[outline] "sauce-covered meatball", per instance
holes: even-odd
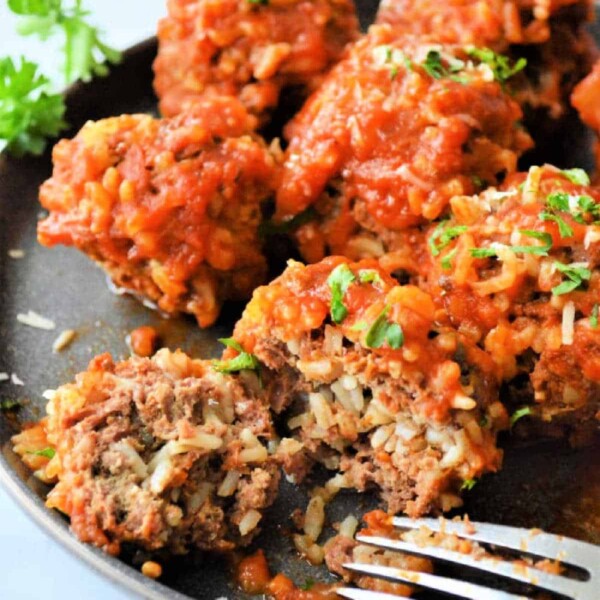
[[[70,517],[72,531],[82,540],[95,545],[112,554],[118,554],[125,542],[152,552],[166,551],[179,555],[193,549],[224,551],[247,545],[258,532],[263,512],[275,499],[279,481],[279,470],[266,446],[274,436],[268,406],[260,400],[260,382],[250,371],[234,376],[218,373],[208,361],[192,360],[181,352],[172,353],[164,349],[151,359],[133,358],[115,364],[107,354],[96,357],[74,382],[52,391],[45,422],[14,437],[15,450],[25,456],[46,446],[39,454],[52,452],[54,456],[43,467],[43,479],[54,484],[46,503]]]
[[[216,320],[223,300],[248,297],[254,287],[263,281],[267,269],[258,234],[262,203],[273,195],[276,161],[262,140],[252,132],[255,121],[235,98],[204,100],[191,111],[169,120],[159,120],[146,115],[125,115],[86,124],[74,139],[59,142],[53,152],[54,169],[52,177],[41,187],[40,202],[51,213],[38,227],[38,239],[45,246],[60,244],[75,246],[102,266],[116,285],[156,304],[165,313],[185,312],[194,315],[202,327],[208,326]]]
[[[271,0],[267,1],[241,0],[169,0],[169,16],[160,22],[158,32],[159,50],[155,65],[155,88],[160,100],[160,110],[167,116],[177,115],[205,95],[231,95],[239,98],[250,112],[260,117],[261,122],[268,120],[269,113],[277,106],[282,89],[293,87],[303,95],[318,85],[322,76],[341,56],[347,43],[358,37],[358,23],[351,0]]]
[[[447,510],[461,503],[457,494],[464,482],[499,467],[502,455],[495,445],[496,432],[508,426],[508,416],[498,400],[492,364],[485,352],[467,344],[453,329],[435,330],[435,306],[429,295],[413,286],[400,286],[372,260],[351,263],[341,257],[330,257],[318,264],[307,266],[292,262],[282,276],[265,287],[258,288],[235,329],[234,337],[245,351],[254,354],[265,366],[263,377],[272,408],[287,423],[288,433],[282,440],[276,453],[289,477],[300,482],[315,461],[336,473],[331,481],[336,488],[376,489],[392,513],[402,511],[415,516],[431,511]]]
[[[527,406],[526,413],[540,417],[542,421],[578,434],[596,428],[600,412],[600,343],[599,312],[600,300],[600,192],[588,185],[587,175],[581,170],[561,171],[553,167],[532,167],[528,174],[514,174],[499,190],[491,189],[473,197],[457,197],[452,200],[452,218],[432,227],[428,233],[429,259],[421,261],[421,281],[436,301],[439,319],[445,320],[488,352],[495,364],[499,378],[507,382],[507,399],[515,409]]]
[[[518,156],[531,145],[530,138],[519,126],[521,110],[496,79],[492,69],[462,47],[441,45],[412,38],[398,41],[389,26],[373,26],[367,36],[353,46],[350,56],[337,65],[286,129],[290,140],[277,199],[277,217],[284,221],[310,208],[315,218],[296,231],[301,252],[306,260],[313,263],[328,254],[342,254],[354,259],[381,255],[403,245],[402,232],[408,227],[434,219],[446,211],[451,196],[476,192],[483,184],[495,184],[501,176],[516,170]]]
[[[440,3],[434,0],[382,0],[376,22],[391,24],[397,35],[427,35],[446,43],[471,44],[505,54],[515,59],[522,57],[527,59],[528,65],[520,76],[514,78],[511,88],[529,118],[527,123],[536,134],[544,135],[543,127],[548,128],[552,120],[562,116],[568,109],[568,99],[574,85],[589,71],[596,47],[585,27],[592,15],[592,1],[585,0],[451,0]],[[545,113],[540,127],[539,120],[543,115],[534,115],[540,109]]]

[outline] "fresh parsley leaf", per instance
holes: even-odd
[[[467,231],[468,227],[466,226],[455,226],[446,228],[448,221],[441,221],[433,232],[428,241],[428,245],[433,256],[438,256],[444,248],[446,248],[452,241],[463,233]]]
[[[592,328],[596,329],[598,328],[599,314],[599,305],[600,304],[596,303],[593,308],[592,311],[590,318],[590,324]]]
[[[461,486],[460,491],[469,490],[469,491],[473,489],[477,483],[477,479],[471,478],[470,479],[464,480]]]
[[[315,582],[312,578],[308,578],[303,584],[299,586],[300,588],[301,589],[305,591],[309,591],[314,587],[315,583]]]
[[[65,0],[9,0],[9,8],[22,18],[18,31],[23,35],[36,35],[43,40],[58,33],[64,37],[64,62],[63,69],[66,82],[70,83],[77,80],[89,81],[93,76],[105,76],[108,72],[106,61],[117,64],[121,59],[121,53],[105,44],[101,39],[99,30],[93,26],[86,20],[90,13],[82,7],[82,0],[73,0],[70,4]]]
[[[519,230],[519,233],[525,236],[537,239],[543,242],[543,246],[508,246],[507,248],[514,253],[532,254],[534,255],[547,256],[549,251],[552,247],[552,236],[545,232],[541,232],[533,230]],[[470,254],[475,258],[486,258],[499,255],[495,248],[470,248]]]
[[[590,214],[594,219],[600,217],[600,204],[595,202],[595,201],[592,197],[585,195],[580,195],[577,200],[578,206],[582,212]]]
[[[520,58],[512,65],[509,58],[503,55],[497,54],[492,50],[488,48],[482,48],[470,47],[465,50],[469,56],[478,60],[482,63],[487,64],[493,72],[495,80],[503,84],[513,76],[524,69],[527,64],[526,58]]]
[[[260,5],[265,6],[269,4],[269,0],[247,0],[249,4],[256,5]]]
[[[555,261],[554,266],[568,279],[560,284],[552,288],[553,295],[561,295],[572,292],[582,286],[584,281],[589,281],[591,277],[591,272],[588,268],[574,264],[565,264]]]
[[[270,220],[262,222],[259,228],[259,236],[263,238],[269,236],[287,234],[297,229],[303,225],[316,219],[318,215],[315,209],[312,206],[294,216],[290,219],[279,223]]]
[[[533,414],[532,407],[526,406],[518,409],[511,415],[510,419],[510,423],[511,427],[519,420],[524,417]]]
[[[543,221],[552,221],[556,223],[559,229],[559,233],[562,238],[572,237],[574,234],[572,227],[565,222],[563,218],[558,215],[550,213],[546,211],[542,211],[539,216]]]
[[[18,157],[26,153],[41,154],[46,146],[46,138],[55,136],[67,126],[63,119],[65,108],[63,96],[48,93],[49,79],[37,73],[37,66],[21,57],[19,67],[15,65],[11,58],[0,59],[0,151],[6,149]]]
[[[575,168],[571,169],[562,170],[561,172],[568,180],[577,185],[587,186],[590,185],[590,178],[584,170],[580,168]]]
[[[389,304],[386,306],[371,326],[367,332],[365,340],[367,347],[372,348],[381,348],[386,341],[391,349],[398,349],[402,347],[404,342],[404,337],[402,329],[399,324],[388,322],[387,318],[390,308]]]
[[[452,267],[452,261],[455,256],[457,252],[456,248],[452,249],[447,255],[442,258],[441,263],[442,269],[446,270],[450,270]]]
[[[37,456],[42,456],[51,459],[55,456],[56,452],[55,448],[49,447],[45,448],[45,449],[32,452],[28,452],[28,454],[31,454]]]
[[[548,195],[546,201],[548,207],[553,210],[560,211],[569,212],[570,208],[569,195],[563,192],[553,192]]]
[[[0,402],[0,411],[3,412],[15,411],[21,408],[21,403],[16,400],[6,399],[2,399]]]
[[[433,78],[438,80],[447,77],[464,84],[465,79],[456,76],[456,73],[460,72],[465,66],[464,61],[455,58],[447,61],[447,65],[443,62],[441,53],[436,50],[433,49],[429,50],[425,59],[421,66],[422,66],[426,73]]]
[[[365,270],[361,270],[358,275],[359,281],[362,283],[375,283],[379,284],[383,283],[382,279],[377,271],[372,269],[367,269]]]
[[[252,354],[245,352],[241,345],[237,341],[232,338],[221,338],[219,340],[222,344],[235,350],[240,353],[236,357],[226,360],[213,360],[213,367],[218,371],[222,373],[233,373],[245,370],[254,370],[258,371],[260,368],[260,363],[257,358],[257,357]]]
[[[356,281],[356,277],[345,262],[339,265],[332,271],[327,280],[331,293],[331,304],[330,311],[331,317],[334,323],[339,324],[344,320],[348,313],[347,309],[343,302],[344,296],[350,284]]]

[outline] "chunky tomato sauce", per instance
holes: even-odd
[[[315,88],[325,71],[340,58],[346,44],[358,37],[358,25],[353,4],[350,0],[272,0],[263,3],[244,0],[172,0],[168,3],[169,15],[160,22],[158,32],[159,50],[155,65],[155,87],[163,115],[172,116],[181,112],[205,95],[226,95],[238,97],[248,110],[264,121],[269,111],[276,107],[282,88],[293,85],[308,90]]]
[[[102,264],[116,284],[157,303],[163,311],[171,313],[182,311],[194,314],[201,326],[208,326],[217,318],[223,298],[245,297],[262,279],[267,269],[257,232],[261,214],[261,203],[271,196],[274,184],[275,161],[262,140],[250,134],[256,122],[235,99],[224,98],[203,102],[186,114],[171,120],[157,120],[145,115],[125,115],[86,125],[74,139],[59,141],[53,152],[54,174],[40,189],[40,202],[51,213],[38,227],[39,242],[47,246],[62,244],[75,246]]]

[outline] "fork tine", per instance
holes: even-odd
[[[429,518],[415,520],[407,517],[394,517],[392,521],[394,526],[405,529],[415,529],[424,526],[435,532],[443,531],[447,533],[454,533],[460,537],[522,552],[530,553],[542,557],[568,563],[585,568],[589,571],[600,564],[600,547],[566,537],[528,529],[524,529],[492,524],[474,522],[470,523],[476,531],[469,533],[465,523]]]
[[[352,588],[339,588],[335,590],[338,595],[351,600],[397,600],[399,596],[385,593]]]
[[[525,599],[525,596],[518,596],[500,590],[496,590],[467,582],[420,572],[370,564],[351,563],[342,565],[346,569],[368,575],[404,582],[473,600],[510,600]]]
[[[528,566],[512,564],[504,560],[484,557],[476,559],[468,555],[435,546],[422,547],[416,544],[375,536],[359,535],[355,538],[363,543],[383,548],[420,555],[462,565],[502,576],[564,595],[569,598],[584,598],[586,594],[586,585],[582,582],[550,574]]]

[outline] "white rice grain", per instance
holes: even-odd
[[[21,323],[30,327],[35,328],[46,330],[54,330],[56,327],[55,322],[51,320],[38,314],[31,310],[30,310],[25,314],[20,312],[17,316],[17,320]]]
[[[572,345],[574,337],[575,306],[573,301],[569,301],[564,304],[562,315],[562,345]]]
[[[305,514],[304,523],[304,531],[307,536],[316,542],[322,531],[325,520],[325,504],[323,498],[320,496],[313,496],[310,500]]]
[[[241,520],[239,526],[240,535],[244,536],[256,528],[258,524],[262,517],[261,513],[256,510],[250,509],[244,516]]]
[[[20,386],[24,386],[24,382],[20,379],[16,373],[12,373],[11,376],[11,381],[13,385]]]
[[[227,474],[224,479],[217,491],[217,495],[221,497],[228,497],[232,496],[235,492],[239,480],[241,475],[238,471],[232,470],[227,472]]]
[[[53,343],[52,347],[53,353],[59,353],[70,345],[73,341],[75,339],[76,333],[73,329],[67,329],[62,332],[56,339]]]

